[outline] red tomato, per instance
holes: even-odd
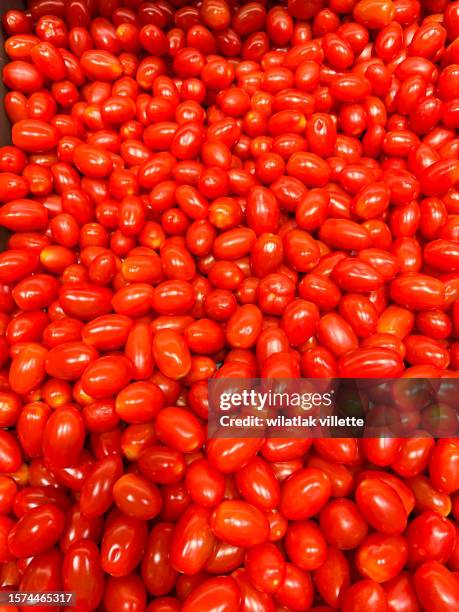
[[[374,533],[367,537],[362,543],[357,551],[356,560],[357,568],[361,575],[378,583],[382,583],[396,577],[402,570],[408,558],[408,549],[406,541],[402,536],[390,536],[378,533]]]
[[[285,574],[285,561],[279,550],[274,544],[268,542],[251,548],[247,553],[245,559],[245,565],[249,579],[256,588],[266,593],[273,593],[277,591],[283,582]]]
[[[80,504],[81,511],[84,516],[91,518],[102,516],[111,506],[113,499],[113,486],[122,474],[122,463],[118,456],[107,456],[94,463],[90,472],[81,489]]]
[[[457,476],[455,467],[459,459],[458,448],[454,442],[439,442],[432,452],[429,463],[429,471],[431,480],[434,487],[440,491],[451,493],[458,489]]]
[[[64,558],[62,569],[63,575],[63,584],[64,588],[76,593],[76,605],[89,609],[98,606],[102,599],[104,587],[104,576],[99,559],[99,552],[97,546],[91,540],[81,540],[72,544],[66,552]]]
[[[45,348],[37,344],[28,343],[22,349],[13,359],[9,374],[11,389],[17,393],[21,394],[25,394],[33,390],[40,385],[45,376],[45,361],[47,356],[47,352]]]
[[[116,398],[115,411],[119,418],[129,423],[145,423],[152,420],[160,412],[164,405],[164,394],[158,386],[152,383],[142,381],[129,384],[119,392]]]
[[[313,574],[315,585],[325,602],[331,606],[336,606],[341,602],[350,582],[350,571],[348,561],[342,552],[335,548],[329,547],[327,550],[327,556],[325,561]]]
[[[197,503],[203,506],[212,507],[222,500],[225,490],[225,480],[222,474],[215,469],[206,459],[198,459],[189,466],[186,473],[186,481],[187,489],[191,498]],[[197,485],[199,482],[199,488]]]
[[[47,464],[53,468],[60,468],[72,466],[77,462],[84,444],[85,432],[83,419],[79,411],[71,406],[65,406],[59,408],[51,415],[46,424],[43,436],[43,456]]]
[[[170,561],[172,566],[175,570],[183,572],[189,575],[195,575],[203,569],[212,552],[215,540],[211,529],[210,520],[211,512],[206,508],[196,505],[192,505],[183,513],[174,530],[170,546]]]
[[[343,598],[342,607],[341,609],[346,612],[357,612],[362,605],[370,605],[372,610],[379,612],[382,612],[387,609],[387,601],[385,592],[381,586],[372,580],[362,580],[353,584],[346,592]]]
[[[254,505],[264,510],[273,509],[278,506],[280,498],[280,488],[273,471],[270,465],[259,457],[255,457],[236,473],[236,484],[243,498]]]
[[[369,480],[363,480],[358,486],[356,490],[356,500],[360,510],[367,521],[377,530],[387,535],[397,535],[403,532],[406,526],[407,519],[405,509],[399,495],[387,484],[377,479],[371,479]]]
[[[325,473],[318,469],[314,468],[306,468],[293,474],[284,484],[281,493],[280,509],[283,515],[290,520],[301,520],[306,519],[316,514],[325,504],[330,496],[331,490],[331,485],[329,480]]]
[[[185,612],[209,611],[216,605],[224,612],[229,612],[239,608],[241,600],[241,592],[234,578],[227,576],[215,577],[205,581],[196,588],[187,598],[183,604],[182,609]]]
[[[142,476],[134,474],[126,474],[117,480],[113,488],[113,497],[115,502],[122,512],[129,516],[143,520],[149,520],[157,515],[161,509],[162,501],[158,488],[152,483]]]
[[[153,354],[155,362],[162,373],[172,379],[177,380],[187,375],[191,368],[191,358],[190,353],[185,341],[177,332],[170,330],[161,330],[156,332],[153,338]]]
[[[47,550],[57,542],[63,530],[64,526],[65,515],[60,509],[53,505],[49,504],[45,504],[31,510],[22,517],[18,521],[11,530],[8,536],[8,546],[11,553],[16,557],[29,557],[38,554]],[[30,539],[30,533],[34,533],[34,538]]]
[[[124,610],[122,611],[133,610],[145,610],[146,602],[146,591],[141,579],[138,575],[133,573],[127,576],[119,577],[109,577],[107,581],[104,596],[104,606],[107,611]]]
[[[105,530],[101,545],[100,560],[101,566],[104,571],[112,576],[118,577],[127,576],[139,562],[142,557],[144,551],[147,534],[147,527],[145,521],[119,514],[119,515],[114,514],[107,524]]]
[[[233,545],[245,547],[258,545],[267,540],[269,533],[269,526],[264,514],[258,508],[247,502],[236,500],[232,501],[224,501],[219,504],[211,515],[210,525],[213,533],[220,539]]]
[[[458,583],[454,576],[449,570],[439,563],[435,561],[430,561],[421,565],[417,570],[414,577],[414,583],[417,596],[424,606],[432,607],[440,612],[451,608],[451,606],[456,606],[456,602],[459,602],[459,592]]]
[[[292,610],[299,612],[302,610],[311,608],[313,598],[313,586],[310,574],[290,563],[286,563],[284,580],[280,588],[276,594],[276,599],[279,604],[288,606]]]
[[[288,528],[285,537],[285,546],[288,556],[295,565],[305,570],[310,571],[315,570],[322,566],[326,559],[327,555],[327,545],[325,539],[317,525],[310,520],[293,522]]]

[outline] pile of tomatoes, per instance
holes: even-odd
[[[421,429],[413,437],[355,439],[207,438],[209,378],[387,377],[456,378],[459,365],[459,18],[458,0],[288,0],[288,4],[268,1],[198,0],[31,0],[27,9],[4,11],[6,112],[12,125],[12,145],[0,148],[0,224],[8,233],[0,261],[0,588],[6,592],[75,592],[75,612],[328,612],[453,612],[459,610],[459,439],[436,439]],[[456,406],[433,406],[447,421],[446,431],[456,431]],[[24,604],[4,610],[30,611]]]

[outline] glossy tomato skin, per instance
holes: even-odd
[[[423,605],[432,606],[439,610],[447,610],[451,605],[455,606],[459,596],[459,591],[457,582],[452,573],[446,567],[435,561],[423,563],[417,570],[414,577],[414,583],[417,596]]]
[[[29,277],[21,281],[13,290],[13,297],[17,305],[23,310],[34,310],[44,308],[50,305],[53,300],[57,297],[58,285],[56,279],[48,275],[42,274]]]
[[[82,515],[78,505],[74,505],[67,513],[65,526],[59,543],[64,555],[71,545],[81,539],[91,540],[98,544],[102,536],[103,530],[103,520],[99,518],[90,519]]]
[[[99,286],[84,281],[61,287],[59,297],[60,303],[63,309],[68,316],[84,321],[88,321],[98,316],[101,316],[109,313],[111,309],[112,292],[108,288]]]
[[[178,333],[171,330],[157,331],[153,338],[153,355],[160,371],[167,377],[177,380],[187,375],[191,368],[191,358],[189,350],[184,340]]]
[[[126,357],[130,360],[133,366],[132,379],[137,380],[144,380],[148,378],[152,375],[154,368],[152,349],[152,332],[148,324],[139,322],[134,324],[130,330],[126,340],[125,348],[124,352]],[[151,403],[154,406],[157,402],[155,401]],[[153,393],[157,401],[157,394]]]
[[[83,70],[89,78],[104,80],[114,80],[120,77],[122,73],[122,68],[118,59],[113,55],[107,51],[90,50],[92,51],[86,51],[82,54],[80,62]]]
[[[100,561],[102,569],[108,574],[115,577],[123,577],[128,575],[137,566],[143,555],[147,534],[147,526],[145,521],[126,516],[120,513],[114,513],[110,518],[105,530],[101,544]]]
[[[10,250],[1,254],[0,259],[0,278],[1,282],[8,283],[18,281],[35,271],[38,263],[38,259],[34,253],[30,253],[22,250]]]
[[[281,502],[280,506],[282,514],[291,520],[301,520],[309,518],[318,512],[326,504],[331,492],[331,485],[329,480],[325,473],[315,468],[306,468],[293,474],[284,484],[281,495]]]
[[[326,313],[319,321],[317,333],[322,346],[329,350],[335,357],[340,357],[351,351],[358,349],[358,339],[351,325],[341,316],[335,313]]]
[[[350,571],[348,561],[342,552],[335,548],[329,547],[327,550],[327,556],[325,561],[313,574],[314,583],[319,592],[326,603],[332,606],[336,606],[341,602],[350,582]]]
[[[375,533],[368,536],[360,546],[357,552],[356,561],[358,569],[361,575],[378,583],[383,583],[395,577],[400,573],[406,562],[408,557],[408,548],[405,539],[401,536],[387,536]]]
[[[47,421],[43,438],[43,455],[46,462],[55,468],[69,467],[77,461],[84,444],[85,433],[83,420],[79,411],[70,406],[66,407],[65,406],[56,410]]]
[[[290,559],[300,568],[309,571],[315,570],[322,566],[325,561],[327,554],[326,541],[316,524],[309,520],[304,521],[297,521],[288,527],[285,538],[285,547]]]
[[[99,560],[99,551],[95,543],[90,540],[83,539],[73,543],[65,553],[62,570],[63,572],[63,586],[67,589],[74,589],[77,594],[76,604],[83,609],[90,609],[99,605],[102,600],[105,580]]]
[[[140,471],[154,482],[162,484],[171,484],[180,481],[184,475],[185,471],[185,464],[183,456],[180,452],[160,445],[153,445],[140,450],[139,457],[139,467]]]
[[[414,567],[425,561],[438,561],[445,564],[451,556],[453,552],[456,540],[456,531],[452,523],[446,518],[433,511],[426,511],[417,516],[410,524],[407,530],[408,550],[408,559],[410,567]],[[415,540],[413,537],[415,531],[418,534]],[[419,533],[423,535],[418,539]]]
[[[244,547],[257,545],[267,540],[269,533],[269,525],[265,516],[259,509],[247,502],[236,500],[222,501],[211,514],[210,525],[213,533],[220,539],[231,544]],[[236,525],[239,529],[235,532]]]
[[[201,505],[211,507],[217,504],[222,500],[225,490],[225,480],[222,474],[217,471],[210,463],[207,459],[198,459],[189,466],[186,475],[186,483],[189,494],[195,502]],[[197,485],[199,482],[199,488]]]
[[[13,144],[18,147],[30,153],[41,153],[46,152],[55,148],[58,142],[58,133],[55,127],[39,120],[30,119],[20,121],[13,126],[12,136]]]
[[[152,383],[140,381],[128,385],[118,393],[115,403],[115,411],[118,417],[124,421],[134,424],[148,422],[158,415],[164,405],[164,395],[159,387]]]
[[[254,345],[262,329],[262,315],[261,310],[256,306],[249,303],[239,307],[230,318],[227,324],[226,333],[227,342],[234,348],[249,348]]]
[[[224,473],[235,473],[252,459],[256,455],[262,444],[262,440],[255,438],[235,438],[231,439],[213,438],[207,443],[207,455],[210,462],[213,465],[220,471]]]
[[[170,546],[170,561],[173,568],[177,571],[181,571],[188,575],[194,575],[200,572],[204,567],[212,552],[215,540],[214,536],[211,530],[210,522],[211,510],[197,505],[191,505],[181,517],[174,530]]]
[[[17,199],[2,206],[0,216],[0,220],[3,225],[10,230],[15,231],[25,232],[38,230],[44,228],[47,223],[48,217],[48,211],[41,203],[26,199]]]
[[[141,572],[143,581],[148,592],[157,597],[165,595],[171,591],[175,584],[177,576],[176,570],[171,567],[170,562],[171,540],[174,527],[169,523],[157,523],[150,532],[141,566]]]
[[[344,377],[354,377],[358,376],[372,378],[376,376],[393,377],[398,377],[404,372],[404,366],[400,356],[391,349],[383,348],[376,349],[370,348],[360,348],[343,356],[340,360],[338,364],[340,375]]]
[[[427,466],[431,452],[435,444],[432,438],[427,436],[405,439],[397,455],[391,465],[394,471],[398,474],[406,477],[415,476],[423,471]]]
[[[28,343],[23,348],[13,359],[10,370],[9,375],[11,389],[17,393],[24,394],[29,392],[39,386],[43,379],[45,374],[45,363],[47,352],[42,346],[34,343]]]
[[[359,507],[367,521],[376,529],[387,535],[397,535],[403,532],[406,526],[407,517],[402,501],[396,492],[388,485],[381,481],[375,480],[363,480],[356,489],[356,500]],[[384,508],[384,512],[375,509],[379,507]]]
[[[349,499],[337,499],[329,502],[322,510],[319,517],[320,525],[325,536],[329,544],[336,547],[341,550],[348,550],[356,548],[366,537],[368,530],[368,526],[357,505]]]
[[[306,300],[297,299],[291,302],[284,311],[281,320],[280,326],[286,333],[289,341],[293,346],[297,346],[308,340],[313,335],[317,328],[319,321],[319,314],[317,306],[313,303]]]
[[[161,511],[162,502],[158,488],[152,483],[142,476],[134,474],[125,474],[116,482],[113,488],[113,497],[116,504],[123,513],[129,516],[143,520],[149,520],[155,517]]]
[[[280,499],[280,488],[271,466],[260,457],[255,457],[236,473],[236,484],[243,498],[254,505],[263,510],[273,509],[278,506]]]
[[[399,276],[392,285],[391,292],[393,299],[399,304],[410,309],[421,310],[426,310],[430,308],[441,307],[444,299],[444,288],[439,280],[419,274],[408,274]]]
[[[287,605],[290,609],[298,611],[311,607],[313,598],[313,587],[310,574],[290,563],[286,564],[284,581],[276,594],[276,599],[279,604],[283,605]]]
[[[45,367],[47,374],[63,380],[71,381],[80,378],[87,366],[99,356],[97,350],[81,342],[62,342],[50,350],[46,356]]]
[[[432,484],[440,491],[450,493],[457,489],[455,465],[459,458],[458,451],[458,447],[452,442],[445,441],[440,442],[433,450],[429,463],[429,471]]]
[[[137,574],[132,574],[122,577],[108,577],[104,595],[104,605],[107,610],[144,610],[146,606],[146,592],[141,579]]]
[[[273,597],[254,588],[249,579],[246,570],[240,568],[232,573],[232,576],[236,581],[241,591],[241,594],[243,605],[250,606],[256,609],[257,606],[263,606],[270,612],[274,609],[274,602]]]
[[[387,601],[385,592],[381,586],[371,580],[362,580],[353,584],[347,591],[343,599],[342,606],[342,610],[348,612],[357,611],[361,605],[371,605],[372,609],[383,612],[382,611],[387,609]]]
[[[408,483],[414,495],[416,508],[421,512],[430,510],[434,510],[443,516],[447,516],[451,510],[451,499],[449,495],[440,492],[435,489],[428,478],[422,475],[418,475],[408,480]]]
[[[62,589],[62,570],[61,572],[63,558],[61,552],[54,547],[49,550],[36,556],[28,565],[21,579],[20,587],[26,590],[30,589],[35,592],[44,592],[50,589]],[[37,608],[42,611],[46,609],[47,606],[38,605]]]
[[[89,474],[82,487],[80,499],[80,507],[82,514],[90,518],[94,518],[103,515],[111,505],[113,500],[113,486],[122,474],[122,464],[120,459],[115,454],[101,459],[94,464]]]
[[[0,480],[0,507],[1,513],[5,515],[9,514],[12,509],[15,496],[17,491],[17,487],[15,483],[11,478],[7,476],[3,476]]]
[[[56,543],[63,531],[65,515],[60,509],[53,505],[49,504],[45,504],[32,510],[23,516],[13,528],[10,532],[8,538],[8,546],[11,553],[16,557],[21,557],[32,556],[46,550]],[[32,541],[30,538],[30,533],[35,533],[36,535]]]
[[[412,576],[406,572],[401,572],[397,577],[384,584],[383,587],[386,593],[388,609],[395,609],[395,607],[399,606],[403,609],[417,611],[421,609],[418,599],[415,592]]]
[[[43,402],[34,402],[24,406],[16,425],[18,438],[25,454],[31,458],[40,456],[42,451],[42,443],[45,426],[48,419],[51,413],[51,408]],[[13,465],[17,462],[19,467],[21,459],[19,449],[17,453],[13,453]],[[10,450],[14,450],[15,446],[11,442],[10,436],[6,436],[7,448],[9,441]],[[11,456],[7,459],[11,462]]]
[[[171,407],[162,409],[156,418],[155,425],[157,433],[160,440],[168,446],[182,452],[190,452],[198,450],[202,445],[204,441],[204,433],[201,425],[199,421],[191,412],[179,407]]]
[[[322,458],[318,456],[313,456],[307,461],[307,465],[311,467],[317,467],[326,473],[330,481],[331,487],[331,497],[341,497],[345,496],[350,492],[351,488],[352,479],[350,470],[344,466]]]
[[[260,591],[267,593],[272,593],[277,591],[282,583],[285,575],[285,561],[282,555],[275,545],[271,543],[265,543],[252,548],[247,553],[245,559],[245,566],[250,580]]]
[[[102,357],[89,364],[82,375],[81,381],[83,390],[91,397],[99,398],[110,397],[125,387],[131,378],[132,368],[132,364],[125,356],[115,356]]]
[[[16,440],[10,432],[1,429],[0,436],[0,466],[3,472],[8,474],[16,472],[20,468],[22,459],[21,450]]]
[[[2,563],[13,561],[15,557],[8,547],[8,537],[10,532],[14,525],[14,521],[5,516],[0,516],[0,538],[2,542],[2,556],[1,554]]]
[[[238,608],[241,601],[241,592],[236,581],[230,576],[221,576],[212,578],[204,582],[195,589],[188,597],[183,604],[182,609],[186,612],[194,612],[200,610],[211,610],[213,606],[217,605],[221,610],[230,611]]]

